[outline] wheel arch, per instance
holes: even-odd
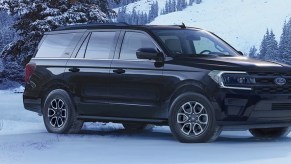
[[[182,94],[188,92],[197,93],[195,94],[200,94],[205,97],[205,98],[209,100],[210,103],[213,101],[213,97],[207,92],[206,88],[207,87],[200,82],[196,81],[185,81],[181,83],[180,83],[176,88],[170,95],[170,96],[167,101],[168,106],[167,107],[167,113],[168,111],[167,117],[170,112],[171,108],[171,106],[177,97]],[[213,104],[210,104],[213,107],[211,108],[215,111],[212,111],[216,114],[217,113]]]
[[[211,97],[207,92],[205,88],[207,87],[200,82],[194,81],[185,81],[183,82],[182,82],[176,86],[174,91],[171,93],[169,99],[171,104],[175,99],[176,97],[183,93],[188,92],[192,92],[200,94],[204,96],[210,100],[211,100]]]
[[[69,87],[64,81],[59,79],[54,79],[56,80],[52,80],[46,83],[42,88],[40,96],[41,96],[41,109],[43,109],[46,98],[49,94],[52,91],[57,89],[61,89],[67,92],[72,99],[72,93]]]

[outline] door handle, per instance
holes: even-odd
[[[112,71],[117,74],[122,74],[126,72],[124,69],[116,69]]]
[[[73,67],[74,68],[70,68],[69,71],[72,72],[79,72],[81,70],[79,68]]]

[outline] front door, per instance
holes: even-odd
[[[110,73],[111,84],[110,91],[110,98],[112,109],[116,117],[137,118],[161,118],[162,113],[161,104],[161,94],[164,87],[163,78],[163,66],[155,64],[155,60],[145,60],[137,59],[136,55],[136,51],[141,48],[152,48],[159,49],[157,45],[154,41],[147,33],[134,31],[127,31],[122,34],[124,36],[118,52],[115,59],[112,63]]]

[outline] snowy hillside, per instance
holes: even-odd
[[[166,0],[142,0],[132,3],[129,4],[125,6],[128,10],[127,10],[129,14],[134,8],[137,12],[138,11],[142,12],[143,11],[148,13],[151,7],[151,3],[152,4],[157,1],[159,6],[159,11],[161,12],[163,7],[165,6],[166,2]],[[114,9],[117,13],[119,8],[115,8],[117,9]]]
[[[195,4],[192,6],[188,6],[185,10],[160,16],[155,19],[151,24],[180,24],[183,22],[188,26],[204,28],[217,34],[231,44],[236,48],[245,52],[249,51],[250,47],[254,45],[258,48],[267,28],[274,30],[277,40],[279,40],[284,22],[291,17],[291,9],[290,11],[291,1],[287,0],[214,0],[203,0],[201,4]],[[129,4],[127,7],[128,11],[131,11],[131,8],[136,8],[137,11],[149,12],[150,6],[155,0],[142,0],[135,3]],[[165,5],[166,0],[158,0],[160,11]]]

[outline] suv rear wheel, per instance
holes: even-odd
[[[184,93],[175,99],[171,106],[169,118],[169,125],[172,132],[176,139],[177,139],[181,142],[186,143],[210,142],[216,139],[219,135],[221,131],[221,128],[217,126],[214,114],[214,112],[210,103],[206,97],[200,94],[192,93]]]
[[[53,133],[58,133],[62,134],[67,133],[78,133],[81,129],[83,125],[83,121],[77,120],[77,115],[74,104],[73,103],[71,99],[71,98],[67,92],[61,89],[58,89],[51,91],[48,95],[45,101],[43,111],[43,117],[45,126],[48,132]]]
[[[291,129],[288,127],[283,127],[279,128],[263,128],[251,129],[249,130],[251,134],[255,137],[262,138],[273,138],[286,137],[289,133]]]

